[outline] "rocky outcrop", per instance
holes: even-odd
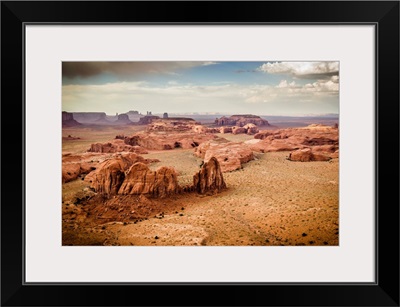
[[[234,126],[233,128],[232,126],[232,134],[245,134],[247,133],[247,129],[246,129],[243,127]]]
[[[191,131],[186,133],[170,133],[166,134],[162,133],[139,133],[132,136],[124,139],[124,142],[132,146],[140,146],[143,148],[150,150],[169,150],[177,148],[182,148],[187,149],[194,148],[198,146],[202,143],[210,140],[216,138],[216,136],[212,134],[199,134]]]
[[[232,133],[232,127],[220,127],[220,133],[224,134],[228,133]]]
[[[224,116],[220,118],[215,120],[215,124],[219,126],[237,126],[242,127],[248,124],[253,124],[257,126],[270,126],[270,125],[267,120],[265,120],[258,116],[249,114],[245,114],[243,115],[233,115],[229,117]]]
[[[121,154],[115,157],[106,160],[99,165],[96,170],[95,170],[90,173],[85,177],[85,181],[90,183],[91,188],[92,188],[98,193],[110,196],[111,195],[116,195],[125,178],[125,171],[129,169],[132,165],[138,162],[144,163],[148,163],[144,158],[140,156],[133,153],[127,153],[125,154]]]
[[[290,153],[288,159],[292,161],[308,162],[313,161],[327,161],[331,160],[331,157],[321,152],[313,152],[311,148],[304,148],[306,149],[302,149],[294,151]]]
[[[253,135],[259,132],[259,131],[258,127],[254,124],[250,123],[251,124],[247,124],[244,126],[242,127],[246,129],[246,133],[249,135]]]
[[[244,134],[253,135],[259,132],[259,131],[258,127],[254,124],[247,124],[243,126],[239,126],[227,127],[226,126],[220,127],[218,132],[223,134],[227,133],[238,134]]]
[[[200,171],[193,176],[193,185],[189,186],[183,188],[179,186],[176,172],[173,168],[164,166],[153,172],[147,165],[149,161],[133,153],[119,155],[104,161],[93,171],[85,177],[85,181],[89,183],[92,189],[96,192],[107,197],[121,195],[138,195],[153,198],[162,198],[184,192],[182,191],[191,192],[196,191],[201,194],[208,193],[217,193],[226,188],[219,163],[217,159],[212,156],[202,167]]]
[[[220,192],[226,188],[226,184],[223,177],[222,173],[221,168],[218,161],[215,157],[211,157],[208,162],[205,162],[201,169],[198,173],[193,176],[193,186],[195,191],[200,194],[211,193],[216,193]]]
[[[228,172],[236,170],[242,168],[242,165],[254,159],[254,155],[252,151],[247,144],[234,142],[222,142],[218,143],[214,142],[207,142],[200,145],[195,151],[195,155],[199,157],[204,159],[205,162],[208,162],[213,157],[217,159],[220,165],[222,172]]]
[[[81,125],[80,123],[75,120],[72,113],[69,113],[65,111],[63,111],[62,114],[62,127],[72,127]]]
[[[147,127],[147,131],[152,132],[162,131],[165,132],[182,132],[194,130],[197,129],[194,127],[199,126],[197,122],[193,119],[189,118],[169,117],[171,118],[156,119],[151,122]]]
[[[118,194],[123,195],[141,195],[158,198],[163,198],[170,195],[179,193],[181,189],[178,184],[176,171],[172,168],[166,167],[162,167],[156,171],[151,171],[148,166],[142,163],[135,163],[129,169],[122,184],[119,189]]]
[[[201,125],[195,125],[192,127],[192,131],[193,131],[200,134],[213,133],[220,133],[220,128],[212,128]]]
[[[113,141],[105,143],[97,143],[91,144],[91,146],[88,150],[88,152],[110,153],[123,152],[132,152],[140,154],[144,154],[148,153],[148,151],[142,147],[137,145],[132,145],[125,143],[125,138],[124,140],[118,139],[113,140]]]
[[[322,151],[329,151],[333,153],[338,149],[339,141],[338,129],[333,127],[313,124],[302,128],[292,128],[275,130],[261,131],[254,136],[255,139],[260,140],[249,145],[252,150],[260,152],[283,151],[291,151],[308,148],[316,148],[313,152]]]

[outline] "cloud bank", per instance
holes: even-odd
[[[271,74],[285,74],[297,78],[312,79],[316,78],[323,79],[338,75],[339,71],[339,62],[330,62],[280,62],[266,63],[262,65],[258,68],[258,71]]]

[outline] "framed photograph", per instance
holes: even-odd
[[[24,2],[2,1],[1,6],[2,44],[2,106],[1,305],[6,306],[168,306],[172,305],[307,306],[399,306],[399,1],[330,2],[326,1],[140,2]]]

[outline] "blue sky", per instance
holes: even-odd
[[[339,112],[339,62],[271,62],[267,61],[253,62],[185,62],[63,62],[62,110],[73,112],[105,112],[110,115],[135,110],[144,113],[149,110],[154,113],[221,113],[225,114],[248,113],[259,115],[284,115],[289,116],[316,115]]]

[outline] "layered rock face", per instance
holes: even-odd
[[[81,125],[80,123],[75,120],[72,113],[70,113],[63,111],[62,114],[62,127],[71,127]]]
[[[156,171],[151,171],[148,166],[142,163],[135,163],[130,168],[126,174],[124,181],[119,189],[118,194],[125,195],[143,195],[158,198],[163,198],[170,195],[179,193],[181,189],[178,184],[176,171],[172,168],[166,167],[162,167]]]
[[[248,124],[253,124],[257,126],[270,126],[270,125],[267,120],[265,120],[258,116],[249,114],[245,114],[243,115],[233,115],[229,117],[224,116],[220,118],[215,120],[215,124],[219,126],[237,126],[242,127]]]
[[[247,144],[242,143],[230,142],[217,143],[211,142],[207,142],[200,145],[195,151],[195,155],[199,157],[204,159],[205,162],[207,162],[213,158],[213,157],[217,159],[220,165],[222,172],[228,172],[236,170],[242,168],[242,165],[254,159],[254,155],[252,151]]]
[[[209,192],[216,193],[220,192],[226,188],[226,184],[224,181],[220,165],[219,165],[218,161],[215,157],[211,157],[209,161],[204,163],[203,167],[198,173],[193,176],[193,186],[194,190],[201,194],[204,194]]]

